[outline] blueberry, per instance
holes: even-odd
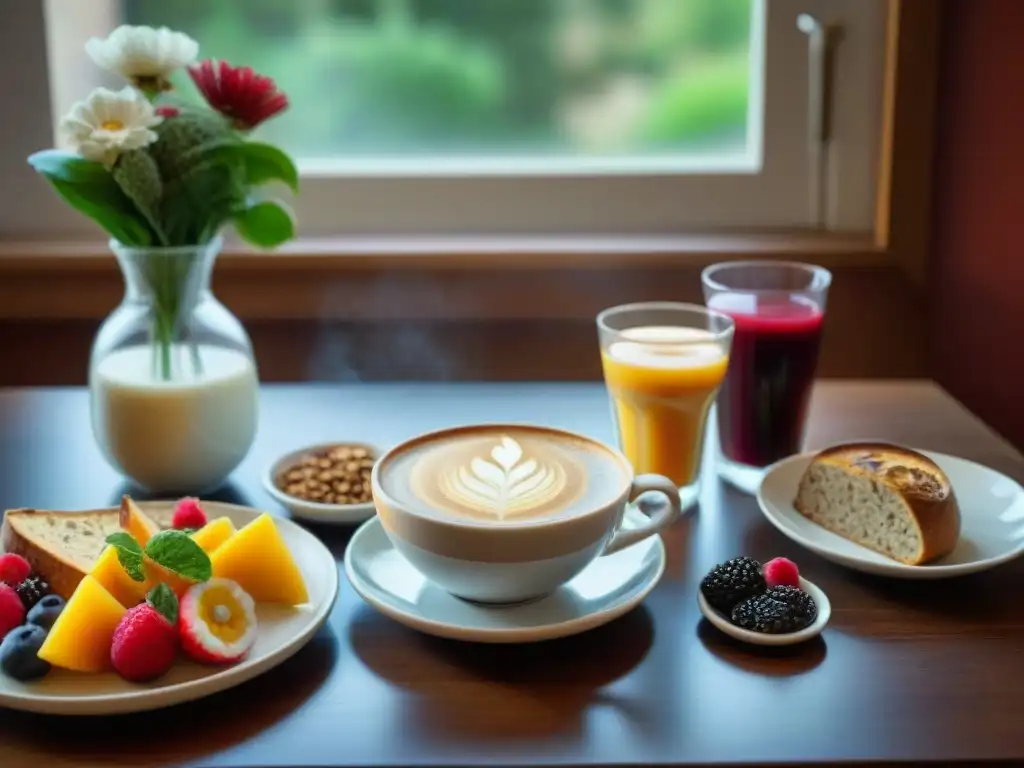
[[[47,631],[39,626],[27,624],[10,631],[0,644],[0,670],[19,681],[27,681],[43,677],[50,671],[51,665],[37,656],[47,636]]]
[[[65,606],[65,602],[59,595],[49,595],[41,599],[28,613],[26,623],[39,626],[47,630],[51,628]]]

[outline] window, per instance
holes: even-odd
[[[298,205],[301,233],[308,236],[402,234],[666,234],[756,230],[869,232],[873,229],[881,129],[886,0],[292,0],[91,0],[87,3],[48,0],[45,19],[50,65],[50,125],[102,78],[81,52],[85,40],[123,22],[176,27],[199,39],[202,55],[247,63],[276,78],[293,101],[290,113],[267,127],[267,136],[289,148],[299,158],[305,184]],[[822,105],[813,96],[821,62],[796,19],[805,12],[842,26],[828,101],[833,131],[826,146],[812,134]],[[58,228],[70,235],[85,224],[68,222]],[[45,227],[57,226],[49,212]]]

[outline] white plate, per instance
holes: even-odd
[[[336,441],[336,442],[314,445],[290,452],[277,460],[265,471],[262,480],[263,485],[268,494],[289,511],[293,517],[321,524],[349,525],[363,522],[376,514],[375,506],[372,501],[363,503],[342,505],[313,502],[298,498],[285,493],[275,486],[274,479],[278,473],[308,453],[315,452],[341,445],[365,448],[375,459],[382,454],[377,447],[362,442]]]
[[[266,605],[257,605],[259,636],[247,660],[235,666],[217,669],[179,660],[168,674],[153,683],[135,684],[127,682],[114,673],[86,674],[55,669],[42,680],[22,684],[0,672],[0,706],[32,712],[66,715],[105,715],[152,710],[201,698],[239,685],[279,665],[301,649],[325,622],[337,597],[339,582],[337,564],[333,556],[319,540],[297,524],[282,518],[274,518],[277,526],[300,568],[310,594],[310,603],[296,608]],[[260,510],[204,500],[203,506],[210,519],[226,515],[239,528],[261,515]],[[175,502],[139,502],[143,510],[170,510]]]
[[[751,631],[737,626],[727,617],[710,606],[699,589],[697,594],[700,610],[710,623],[724,633],[734,638],[748,643],[767,646],[780,646],[801,643],[819,635],[829,621],[831,613],[831,604],[826,594],[816,585],[800,576],[800,588],[814,600],[817,608],[817,615],[815,621],[807,627],[796,632],[781,634],[769,634]]]
[[[758,491],[758,502],[767,519],[781,532],[794,541],[828,560],[862,572],[899,578],[928,580],[960,576],[985,570],[1009,561],[1024,553],[1024,492],[1019,483],[994,470],[967,460],[939,453],[921,451],[935,462],[947,474],[960,506],[962,519],[960,540],[953,552],[934,563],[916,566],[900,563],[835,534],[804,517],[792,505],[802,475],[814,454],[808,453],[784,459],[768,469]]]
[[[485,607],[463,601],[431,583],[408,563],[392,546],[379,520],[375,518],[367,522],[353,535],[345,553],[345,571],[356,592],[383,614],[414,629],[439,637],[485,643],[529,643],[577,634],[605,624],[625,614],[640,603],[659,581],[665,569],[666,557],[662,539],[656,535],[612,555],[598,558],[574,579],[543,599],[527,604],[505,607]],[[625,526],[634,527],[646,520],[641,512],[629,510]]]

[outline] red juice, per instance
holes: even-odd
[[[707,306],[732,317],[735,327],[728,370],[717,399],[719,434],[722,455],[731,461],[755,467],[762,467],[800,451],[819,351],[824,314],[813,301],[805,296],[778,294],[768,296],[749,293],[721,293],[711,297]]]

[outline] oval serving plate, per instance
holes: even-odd
[[[930,580],[961,576],[986,570],[1012,560],[1024,554],[1024,489],[1014,480],[988,467],[957,457],[929,451],[919,451],[933,460],[948,476],[961,510],[961,535],[954,552],[932,563],[916,566],[903,564],[846,539],[805,518],[792,506],[800,479],[815,454],[811,452],[786,458],[767,468],[756,498],[764,515],[779,531],[795,542],[828,560],[861,572],[904,579]]]
[[[152,683],[136,684],[125,681],[115,673],[85,674],[56,669],[39,681],[22,683],[0,673],[0,706],[30,712],[64,715],[107,715],[152,710],[198,699],[237,686],[281,664],[307,644],[329,616],[338,593],[339,577],[337,564],[333,556],[319,540],[300,526],[286,519],[275,517],[275,522],[304,577],[310,597],[310,603],[295,608],[262,604],[257,606],[258,638],[248,658],[239,664],[221,669],[202,666],[180,658],[167,675]],[[248,507],[203,500],[203,506],[210,520],[226,515],[239,528],[257,518],[262,512]],[[138,502],[144,511],[168,520],[175,501]]]

